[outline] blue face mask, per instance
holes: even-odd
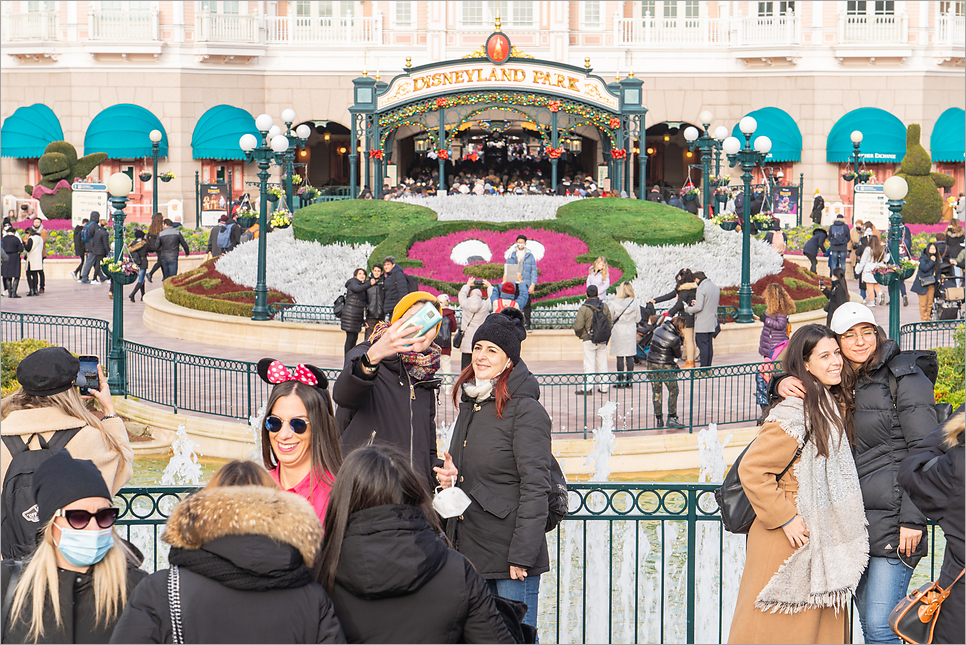
[[[100,561],[114,545],[114,541],[112,528],[94,531],[86,530],[77,530],[60,526],[61,536],[58,548],[67,561],[75,566],[84,567],[93,565]]]

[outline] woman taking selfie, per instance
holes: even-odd
[[[353,451],[346,459],[333,488],[324,525],[325,538],[317,578],[331,597],[349,643],[513,643],[484,579],[464,556],[449,548],[424,483],[408,464],[408,457],[389,445],[374,445]]]
[[[522,313],[514,308],[487,317],[474,335],[472,364],[459,375],[454,391],[454,403],[460,409],[444,467],[435,469],[441,486],[447,488],[455,483],[474,501],[459,517],[450,517],[446,524],[447,535],[456,547],[488,581],[491,591],[502,597],[525,602],[529,606],[523,623],[536,627],[540,575],[550,569],[545,532],[547,523],[551,459],[551,421],[539,400],[538,382],[520,358],[521,341],[526,338]]]
[[[327,389],[328,382],[324,373],[313,365],[298,365],[296,369],[290,371],[278,361],[265,357],[257,365],[258,374],[266,382],[274,385],[266,406],[266,412],[261,428],[261,440],[263,463],[280,489],[295,493],[311,503],[320,521],[323,521],[331,487],[342,461],[337,425],[331,411],[331,403]]]
[[[792,334],[784,359],[786,371],[800,380],[805,391],[804,399],[789,398],[774,406],[738,466],[743,489],[757,515],[747,537],[747,554],[729,639],[733,643],[845,643],[847,607],[867,562],[869,545],[858,478],[850,447],[852,432],[846,393],[840,385],[843,359],[834,335],[827,327],[810,323]]]
[[[858,303],[845,303],[833,315],[832,326],[845,360],[841,386],[853,401],[853,451],[862,491],[870,544],[870,561],[856,591],[855,603],[867,643],[899,642],[887,624],[890,611],[906,593],[914,568],[926,553],[927,543],[925,536],[926,518],[897,484],[899,465],[936,425],[933,384],[916,363],[914,354],[900,354],[897,342],[886,338],[877,324],[870,309]],[[776,390],[783,397],[802,397],[803,391],[797,379],[791,377],[778,379]]]
[[[38,545],[25,562],[5,559],[2,566],[3,607],[11,609],[4,617],[2,639],[4,643],[108,643],[130,593],[147,574],[137,568],[140,562],[125,546],[113,529],[118,513],[101,473],[90,460],[73,459],[67,450],[61,450],[42,463],[33,474],[33,486],[41,535]]]

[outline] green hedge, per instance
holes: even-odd
[[[42,340],[27,338],[17,341],[13,341],[0,343],[0,397],[6,397],[18,389],[20,385],[16,378],[16,371],[19,364],[25,357],[40,349],[55,346],[50,343]]]
[[[232,281],[215,270],[215,260],[213,259],[192,270],[167,279],[163,283],[165,298],[171,303],[193,309],[213,313],[246,317],[250,317],[254,304],[255,292],[240,285],[236,285]],[[208,295],[188,292],[188,287],[209,290],[223,285],[237,286],[240,290]],[[269,289],[268,296],[268,303],[288,303],[293,302],[287,295]]]
[[[939,362],[939,373],[935,387],[935,398],[937,402],[949,402],[955,409],[963,404],[966,397],[966,391],[963,386],[966,382],[966,342],[966,330],[961,324],[954,332],[955,347],[937,348],[936,352]]]

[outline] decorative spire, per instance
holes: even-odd
[[[501,18],[499,9],[498,9],[496,14],[495,23],[495,32],[501,32]]]
[[[591,61],[590,57],[585,57],[584,62],[584,66],[587,70],[591,68]]]
[[[368,77],[367,62],[367,52],[364,52],[364,60],[363,77]]]
[[[410,69],[412,66],[412,58],[408,56],[407,56],[405,60],[406,60],[406,66],[405,64],[406,69]]]
[[[634,71],[632,70],[630,70],[628,74],[628,78],[634,78]]]

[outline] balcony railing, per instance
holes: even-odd
[[[728,39],[727,22],[721,19],[714,19],[703,16],[695,18],[674,18],[666,17],[656,18],[648,15],[643,18],[619,18],[616,22],[616,39],[619,46],[635,45],[666,46],[701,45],[705,44],[726,43]]]
[[[28,12],[10,13],[2,15],[2,40],[8,42],[37,41],[49,41],[56,40],[58,35],[58,26],[57,13],[53,11],[41,11],[39,12]]]
[[[938,19],[936,43],[941,45],[966,46],[966,16],[951,14],[942,14]]]
[[[798,16],[794,14],[789,15],[736,17],[733,22],[734,30],[732,44],[739,46],[757,46],[800,45],[800,22]]]
[[[908,28],[907,17],[905,13],[888,14],[858,15],[838,14],[838,44],[866,44],[870,45],[903,44],[908,43]]]
[[[159,27],[159,19],[157,10],[137,11],[102,11],[91,9],[89,15],[90,39],[100,41],[119,41],[123,42],[156,41],[160,40]]]
[[[259,38],[258,27],[258,17],[253,15],[220,14],[207,12],[202,12],[198,14],[196,42],[215,43],[258,43]]]
[[[382,15],[371,17],[356,17],[348,15],[343,17],[334,17],[316,18],[291,16],[283,17],[270,17],[266,19],[267,42],[272,44],[303,43],[317,43],[328,44],[351,43],[382,44]]]

